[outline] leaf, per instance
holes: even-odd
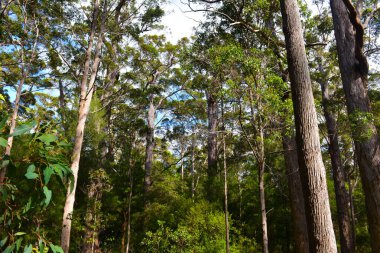
[[[12,135],[10,136],[18,136],[28,132],[32,129],[34,128],[34,127],[37,123],[36,119],[35,121],[34,119],[33,121],[26,123],[15,128],[15,129]]]
[[[7,236],[1,240],[0,243],[0,247],[3,247],[7,241],[8,240],[8,236]]]
[[[22,239],[23,241],[23,238],[20,238],[16,241],[15,245],[16,243],[16,252],[18,252],[19,248],[20,250]]]
[[[0,138],[0,146],[5,147],[7,146],[7,140],[1,137]]]
[[[25,176],[28,180],[29,179],[33,179],[38,178],[38,174],[37,174],[33,171],[35,171],[35,166],[36,165],[33,164],[29,165],[29,166],[27,170],[27,174],[26,172]]]
[[[5,116],[0,122],[0,130],[2,130],[4,126],[5,126],[8,119],[8,116]]]
[[[44,181],[46,185],[49,183],[52,173],[53,175],[54,173],[53,169],[49,166],[47,166],[44,170],[43,175],[44,173]]]
[[[13,235],[18,236],[19,236],[27,234],[24,232],[18,232]]]
[[[23,253],[31,253],[32,251],[32,244],[27,245],[29,246],[25,246]]]
[[[50,247],[53,252],[54,253],[56,253],[55,244],[54,246],[51,242],[49,245]]]
[[[5,253],[10,253],[14,250],[15,246],[15,244],[11,245],[10,245],[2,252]]]
[[[63,179],[63,167],[58,164],[54,164],[52,165],[51,166],[51,167],[54,171],[57,175],[58,174],[62,181]]]
[[[52,142],[56,141],[57,140],[57,136],[56,136],[52,134],[44,134],[40,136],[36,139],[42,140],[41,141],[48,145],[49,144]]]
[[[48,206],[48,205],[50,202],[52,195],[52,191],[50,190],[45,186],[43,187],[43,191],[44,193],[46,198],[45,199],[44,204],[45,202],[45,207]]]

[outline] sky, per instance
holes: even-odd
[[[188,1],[186,0],[170,0],[164,8],[166,14],[162,20],[162,23],[165,27],[164,31],[166,36],[173,44],[183,37],[188,37],[194,34],[194,29],[202,19],[203,13],[199,12],[196,13],[192,12],[185,12],[189,10],[186,4],[182,3]]]

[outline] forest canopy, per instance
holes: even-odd
[[[0,0],[0,248],[2,252],[46,253],[91,252],[177,252],[350,253],[380,252],[380,146],[378,133],[380,126],[380,5],[378,0],[332,0],[328,1],[254,0],[87,0]],[[172,15],[167,9],[179,4],[185,13],[202,13],[203,17],[194,29],[194,35],[172,41],[162,18]]]

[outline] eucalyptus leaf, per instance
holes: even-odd
[[[31,253],[32,251],[32,244],[27,245],[29,246],[25,246],[23,253]]]
[[[29,132],[34,128],[38,121],[34,120],[33,121],[23,124],[15,128],[15,129],[12,135],[10,136],[18,136]]]
[[[45,186],[44,185],[43,190],[45,197],[44,204],[45,202],[45,207],[49,205],[52,195],[52,191],[50,190]]]
[[[5,147],[7,146],[7,140],[1,137],[0,138],[0,146]]]

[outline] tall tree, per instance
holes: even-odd
[[[300,172],[303,189],[306,211],[306,215],[308,224],[309,248],[311,253],[333,252],[337,252],[337,249],[331,216],[326,179],[326,174],[322,159],[319,138],[317,118],[305,49],[298,6],[296,1],[292,0],[283,0],[280,2],[283,21],[283,29],[285,37],[291,87],[296,129],[297,151],[298,151]]]
[[[68,189],[64,208],[62,229],[61,238],[61,246],[65,253],[69,252],[71,227],[77,182],[78,178],[79,164],[83,141],[86,120],[88,115],[95,86],[95,81],[97,74],[100,61],[101,48],[103,44],[103,36],[107,12],[107,0],[104,1],[104,6],[100,7],[100,0],[94,0],[90,32],[88,42],[88,46],[86,50],[83,72],[80,87],[79,109],[78,116],[78,123],[76,127],[74,146],[72,157],[71,169],[73,173],[73,177],[70,181]],[[96,35],[98,39],[95,46],[94,56],[92,56],[93,47]],[[100,29],[98,30],[99,21],[98,16],[101,16]],[[87,78],[90,73],[90,79]]]
[[[339,64],[348,113],[353,126],[352,130],[355,146],[356,157],[358,161],[365,197],[367,211],[369,231],[371,236],[371,246],[374,253],[380,249],[380,150],[379,137],[375,126],[371,119],[371,107],[368,95],[368,64],[367,59],[363,52],[364,38],[364,31],[376,8],[372,10],[364,23],[361,20],[362,15],[361,10],[356,9],[350,0],[331,0],[330,3],[332,13],[335,35],[337,46]],[[362,1],[358,1],[358,7],[362,6]]]

